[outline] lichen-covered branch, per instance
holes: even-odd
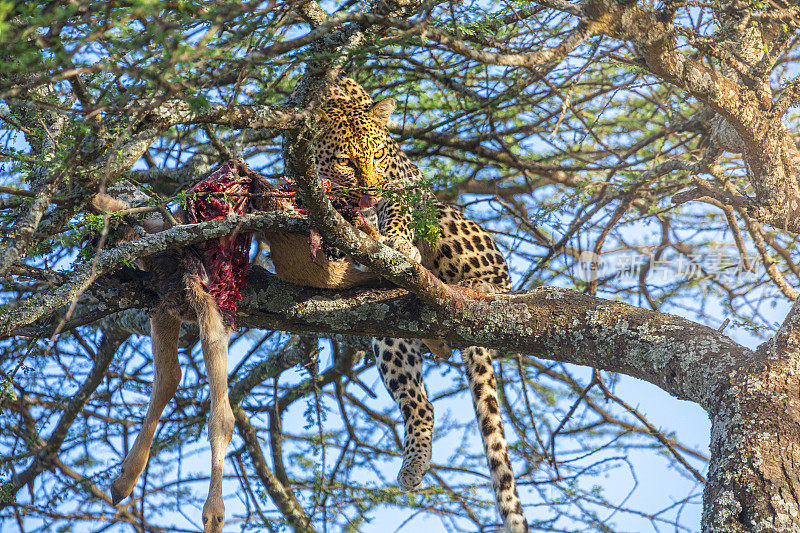
[[[248,282],[237,321],[252,327],[324,333],[345,333],[354,335],[429,338],[442,338],[453,346],[482,345],[503,351],[535,354],[545,358],[620,372],[649,381],[676,396],[694,401],[708,409],[725,386],[727,366],[744,364],[753,356],[751,352],[715,330],[680,318],[562,289],[544,288],[517,294],[463,296],[462,304],[445,315],[401,289],[352,290],[340,293],[303,288],[283,282],[253,266],[248,274]]]
[[[184,100],[169,100],[146,112],[146,118],[155,121],[163,128],[181,124],[212,124],[223,125],[238,129],[255,128],[287,129],[294,128],[305,118],[308,112],[287,107],[262,105],[249,105],[245,104],[233,105],[214,104],[195,106]]]
[[[28,248],[44,214],[50,203],[64,175],[60,170],[46,168],[46,163],[54,159],[59,137],[66,118],[60,114],[52,114],[43,109],[28,105],[23,102],[11,102],[10,107],[26,127],[26,137],[32,148],[32,153],[38,154],[40,166],[34,169],[35,186],[32,192],[32,200],[23,216],[14,226],[11,239],[0,252],[0,274],[4,274],[10,267]],[[46,85],[37,88],[32,91],[37,98],[54,98],[52,86]],[[24,77],[12,76],[10,82],[22,83]],[[33,134],[40,131],[44,134]]]
[[[596,23],[597,32],[633,43],[641,54],[644,66],[657,77],[684,90],[716,111],[741,139],[742,154],[747,164],[749,177],[759,205],[753,207],[753,215],[771,226],[800,230],[800,152],[791,133],[783,123],[783,114],[774,114],[771,91],[762,89],[769,86],[769,81],[753,80],[749,83],[742,83],[732,76],[706,66],[701,62],[679,51],[677,45],[677,32],[670,17],[633,3],[625,3],[614,0],[591,0],[583,6],[584,17]],[[734,73],[742,68],[731,58],[728,62],[728,70]],[[728,139],[727,148],[740,143]],[[748,50],[741,52],[746,57]],[[766,73],[761,78],[768,80]]]
[[[514,294],[494,295],[460,292],[460,306],[449,307],[447,315],[439,308],[427,305],[402,288],[363,288],[339,292],[302,287],[285,282],[256,265],[249,268],[237,319],[244,326],[275,330],[363,336],[391,336],[401,338],[442,338],[454,346],[482,345],[503,351],[534,354],[545,358],[620,372],[649,381],[676,396],[694,401],[707,408],[715,402],[720,390],[727,385],[725,369],[744,364],[753,357],[753,353],[715,330],[678,317],[589,296],[565,289],[545,288]],[[243,383],[233,388],[248,386]]]
[[[55,289],[43,294],[38,294],[21,301],[0,317],[0,338],[4,338],[19,328],[32,323],[47,314],[73,300],[101,275],[125,263],[132,263],[138,258],[163,252],[170,249],[216,238],[238,232],[261,231],[267,229],[292,232],[301,232],[308,229],[307,222],[303,218],[271,213],[257,215],[243,215],[191,225],[179,226],[120,245],[112,249],[102,251],[93,258],[76,269],[68,281]]]
[[[797,531],[800,483],[797,465],[800,460],[800,325],[800,303],[796,303],[775,337],[761,346],[746,362],[738,361],[731,366],[729,384],[710,413],[712,425],[711,438],[711,458],[704,500],[703,531],[743,533],[754,531]]]

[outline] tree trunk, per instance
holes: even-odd
[[[731,376],[730,383],[710,412],[712,421],[710,469],[704,495],[703,532],[771,532],[800,531],[800,398],[800,319],[796,304],[776,337],[764,344],[747,360],[730,360]]]

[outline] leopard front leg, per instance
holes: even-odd
[[[421,262],[421,253],[411,242],[401,237],[389,237],[385,236],[378,240],[406,257],[410,260],[416,262]]]
[[[409,212],[403,213],[399,205],[383,200],[377,207],[377,212],[379,229],[381,236],[380,241],[390,247],[397,251],[412,261],[421,262],[421,254],[418,248],[413,244],[415,236],[414,231],[411,226],[412,218]]]
[[[422,342],[418,340],[383,338],[375,338],[372,343],[379,372],[387,389],[400,408],[404,419],[404,448],[403,463],[398,475],[398,484],[401,490],[409,491],[419,486],[430,465],[431,456],[433,421],[433,408],[427,398],[427,394],[422,379],[422,355],[425,350]]]

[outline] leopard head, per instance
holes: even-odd
[[[322,127],[314,142],[314,152],[318,176],[322,179],[326,178],[341,189],[342,194],[352,200],[357,201],[360,207],[368,207],[376,202],[380,193],[379,189],[386,183],[385,173],[390,157],[386,128],[389,117],[396,105],[391,97],[374,104],[371,99],[355,81],[345,78],[327,90],[319,115]]]

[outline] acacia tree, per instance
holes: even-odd
[[[2,317],[2,529],[92,528],[109,521],[146,531],[186,524],[187,504],[201,499],[204,469],[191,463],[208,409],[193,329],[185,330],[182,387],[167,411],[136,498],[113,508],[105,491],[135,432],[152,378],[144,324],[155,299],[147,280],[118,273],[138,257],[243,230],[303,231],[307,223],[269,214],[170,229],[123,246],[84,250],[83,236],[108,224],[84,210],[96,192],[107,190],[133,201],[133,215],[172,209],[187,186],[221,161],[239,157],[259,172],[293,177],[307,197],[309,217],[325,238],[383,275],[392,286],[333,293],[290,286],[261,268],[270,264],[259,246],[240,310],[242,356],[229,375],[238,428],[228,457],[230,498],[242,501],[235,517],[243,526],[316,530],[333,523],[356,531],[387,506],[438,517],[452,528],[470,530],[496,522],[471,420],[438,416],[435,449],[447,445],[453,454],[433,466],[429,485],[414,496],[392,489],[390,461],[400,450],[395,409],[369,398],[374,375],[357,336],[442,337],[455,347],[478,344],[497,349],[503,406],[526,514],[535,530],[610,529],[626,511],[660,525],[695,530],[675,512],[631,508],[598,488],[598,476],[641,445],[668,452],[675,466],[703,485],[703,531],[784,531],[800,529],[799,310],[789,305],[797,298],[800,158],[797,137],[799,8],[792,2],[552,0],[487,5],[413,1],[319,4],[312,1],[255,3],[63,2],[3,6],[0,12],[2,129]],[[513,269],[517,293],[488,296],[439,284],[420,267],[356,233],[333,213],[319,190],[308,153],[316,90],[325,79],[341,74],[353,76],[375,97],[393,96],[399,105],[391,130],[423,170],[440,199],[461,204],[471,217],[494,231]],[[709,461],[657,428],[613,391],[617,373],[637,377],[704,408],[712,423]],[[436,412],[469,396],[456,362],[428,367],[443,389],[433,393]],[[729,334],[764,343],[753,351],[720,332],[730,321]],[[398,196],[413,209],[420,204],[408,193]]]

